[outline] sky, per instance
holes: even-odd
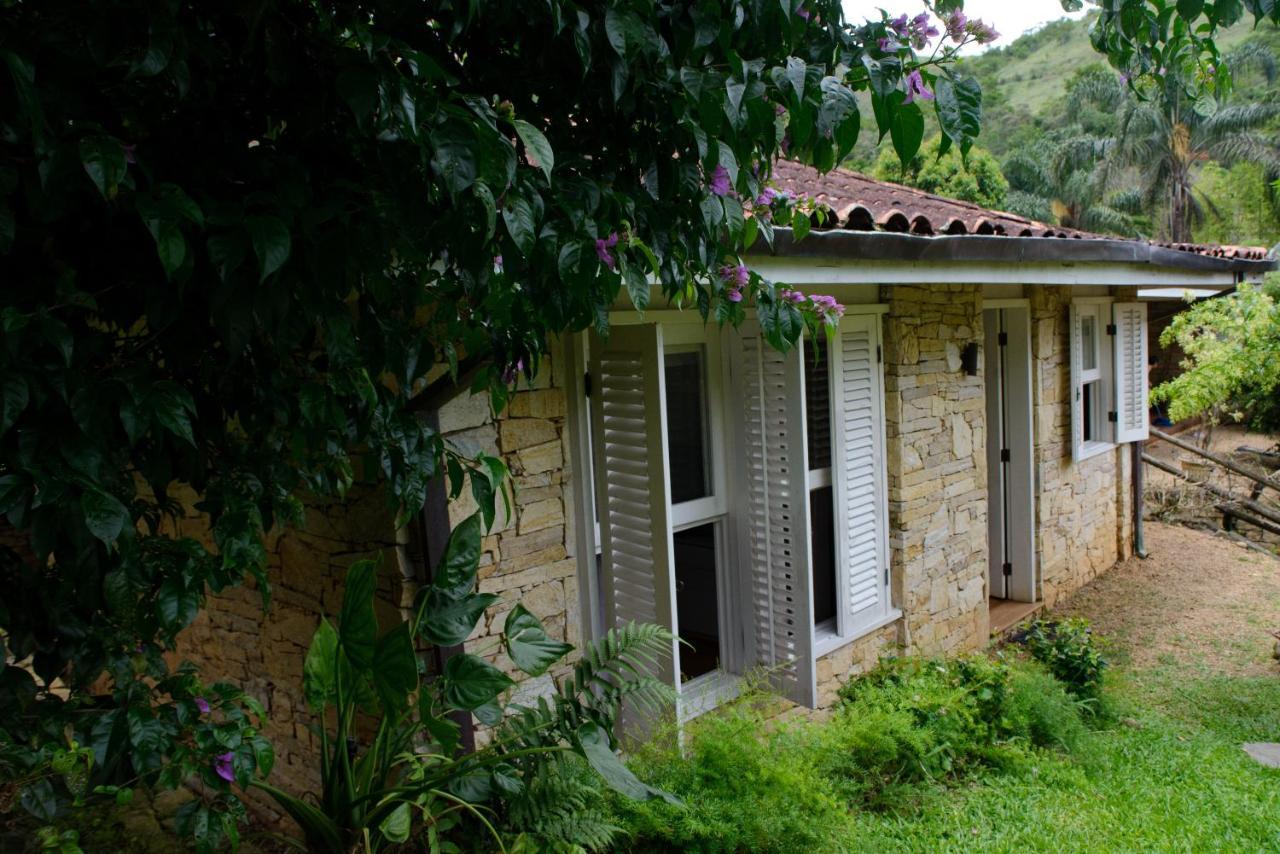
[[[979,18],[992,25],[1001,33],[1001,38],[993,44],[998,47],[1008,45],[1022,33],[1044,23],[1064,17],[1078,18],[1084,15],[1084,11],[1068,15],[1064,13],[1059,0],[965,0],[965,13],[971,18]],[[868,18],[875,19],[879,17],[878,9],[883,8],[894,16],[903,12],[914,15],[924,7],[918,0],[842,0],[846,19],[857,23]],[[975,45],[966,49],[964,53],[977,53],[985,49]]]

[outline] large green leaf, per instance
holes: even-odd
[[[402,622],[377,640],[372,669],[373,685],[386,714],[398,714],[407,708],[410,696],[418,685],[417,660],[411,637],[409,623]]]
[[[959,147],[966,156],[980,130],[981,116],[981,88],[974,78],[952,79],[943,76],[935,84],[935,108],[939,124],[947,137]]]
[[[905,170],[918,151],[923,137],[924,129],[924,120],[922,112],[916,103],[899,103],[893,107],[890,119],[890,134],[893,146]],[[892,101],[899,101],[901,97],[900,92],[890,97]]]
[[[308,705],[313,712],[319,712],[325,705],[333,702],[336,690],[336,662],[338,651],[338,635],[332,624],[323,617],[314,634],[304,661],[303,676],[303,688]]]
[[[79,153],[82,164],[86,172],[103,197],[109,199],[116,196],[120,182],[124,179],[127,166],[125,150],[119,140],[109,136],[96,135],[83,138],[79,143]]]
[[[100,489],[90,488],[81,495],[81,506],[87,526],[91,534],[105,543],[113,543],[120,535],[124,527],[130,520],[128,511],[124,504],[114,496]]]
[[[674,804],[680,804],[679,800],[667,793],[644,783],[624,764],[611,747],[606,731],[594,722],[588,722],[580,726],[576,734],[579,748],[589,764],[613,790],[635,800],[650,800],[660,798]]]
[[[378,828],[386,839],[395,844],[401,844],[408,841],[412,825],[412,816],[411,805],[407,802],[401,802],[381,823]]]
[[[346,577],[338,627],[338,635],[341,647],[356,671],[366,671],[373,663],[377,634],[376,616],[373,606],[377,577],[377,564],[369,559],[352,563]]]
[[[0,387],[2,391],[2,398],[0,404],[3,408],[0,414],[0,435],[7,432],[27,406],[29,399],[28,386],[25,380],[19,376],[7,376]]]
[[[419,633],[422,638],[435,645],[450,646],[461,644],[471,633],[486,609],[501,599],[495,594],[472,594],[457,599],[449,597],[435,588],[426,588],[419,592],[421,599]]]
[[[249,233],[254,251],[259,260],[260,272],[259,280],[263,281],[273,273],[280,269],[287,260],[291,251],[291,237],[288,229],[284,222],[275,216],[255,216],[246,220],[246,227]]]
[[[518,603],[506,620],[503,641],[512,660],[523,672],[532,676],[541,675],[553,664],[573,649],[572,645],[551,639],[539,619]]]
[[[549,183],[554,163],[554,153],[550,144],[541,131],[533,125],[523,120],[515,120],[514,124],[519,137],[544,173]]]
[[[452,656],[448,661],[442,678],[445,702],[452,708],[470,711],[488,703],[513,684],[512,680],[503,672],[488,662],[470,654]]]
[[[480,555],[481,535],[481,515],[477,512],[461,522],[451,533],[440,562],[436,570],[432,586],[448,597],[458,599],[470,592],[474,584]]]

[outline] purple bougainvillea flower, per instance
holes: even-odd
[[[950,13],[946,20],[946,29],[948,35],[954,43],[959,44],[963,41],[966,33],[967,17],[962,10],[957,9]]]
[[[928,12],[922,12],[911,20],[909,29],[913,46],[918,50],[926,48],[931,40],[939,35],[940,31],[934,26]]]
[[[194,703],[201,714],[209,714],[211,709],[210,705],[204,697],[194,697]]]
[[[616,260],[610,252],[618,243],[618,236],[616,232],[612,232],[608,238],[596,239],[595,246],[599,260],[611,270],[616,270]]]
[[[887,36],[878,39],[877,44],[879,50],[884,53],[891,53],[896,52],[898,44],[895,40]]]
[[[233,755],[230,751],[216,756],[214,763],[214,771],[219,777],[228,782],[234,782]]]
[[[909,27],[908,16],[904,13],[898,17],[889,21],[888,25],[899,37],[906,38],[909,32]]]
[[[716,166],[709,184],[709,188],[713,194],[724,197],[730,192],[731,186],[728,170],[722,164]]]
[[[812,14],[802,5],[796,9],[795,14],[805,20],[809,20]]]
[[[772,188],[765,186],[755,200],[755,204],[759,206],[766,206],[771,205],[777,196],[777,191]]]
[[[933,100],[934,96],[932,92],[927,88],[920,71],[917,69],[910,72],[905,79],[906,89],[906,96],[903,103],[911,103],[918,98],[922,100]]]
[[[965,27],[966,32],[974,36],[975,40],[980,44],[988,44],[995,41],[1000,37],[1000,33],[992,26],[984,22],[980,19],[976,19],[968,22]]]
[[[742,300],[742,294],[740,290],[736,288],[731,288],[726,291],[726,297],[730,302],[737,303]]]
[[[808,299],[800,292],[795,290],[783,288],[779,292],[779,297],[783,300],[797,305],[805,302]]]
[[[522,358],[517,360],[514,364],[507,366],[504,370],[502,376],[502,380],[505,384],[509,385],[515,382],[524,368],[524,362]]]
[[[503,271],[503,256],[500,254],[494,257],[493,266],[494,264],[494,272],[499,273]]]
[[[750,278],[749,269],[744,265],[739,264],[735,265],[724,265],[720,267],[719,272],[721,278],[729,288],[740,288],[745,287],[749,282]]]

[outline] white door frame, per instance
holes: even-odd
[[[984,305],[984,377],[986,386],[989,574],[991,597],[1027,602],[1036,601],[1035,533],[1031,363],[1029,302],[1025,300],[989,300]]]

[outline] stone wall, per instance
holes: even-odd
[[[1036,490],[1037,556],[1040,596],[1049,606],[1128,556],[1132,538],[1130,447],[1125,444],[1077,463],[1072,461],[1069,314],[1072,291],[1064,287],[1038,287],[1029,289],[1032,327],[1032,378],[1034,389],[1034,461]],[[1116,299],[1132,298],[1132,290],[1114,289]]]
[[[380,623],[386,628],[399,619],[398,606],[403,594],[392,513],[382,492],[367,488],[355,488],[344,501],[307,501],[304,526],[277,531],[267,539],[271,593],[269,611],[264,612],[261,595],[253,581],[209,597],[208,605],[181,636],[171,664],[186,659],[198,663],[204,682],[228,681],[261,701],[269,717],[262,730],[272,741],[276,756],[271,783],[295,793],[314,791],[319,785],[319,742],[310,729],[316,720],[305,704],[302,689],[303,659],[321,615],[335,615],[341,607],[342,581],[351,562],[381,556],[377,602]],[[176,524],[176,534],[210,542],[207,517],[191,512]],[[253,790],[248,794],[257,812],[272,823],[282,818],[270,799]]]
[[[566,510],[572,506],[564,382],[554,349],[529,389],[523,382],[500,418],[494,420],[486,397],[459,398],[442,410],[439,424],[446,438],[463,448],[480,448],[503,457],[512,474],[515,490],[510,514],[500,505],[492,532],[483,540],[479,591],[499,595],[502,600],[490,609],[465,644],[466,651],[491,661],[518,681],[524,678],[500,646],[502,626],[517,601],[542,620],[550,636],[580,647],[582,641],[577,564],[569,552],[572,533]],[[551,688],[551,681],[570,670],[569,658],[541,677],[520,682],[514,699],[524,703]],[[463,498],[450,506],[450,522],[455,525],[476,509],[466,489]]]
[[[959,357],[966,343],[982,341],[981,288],[969,285],[884,286],[881,299],[889,308],[884,327],[884,364],[890,545],[894,601],[905,613],[904,641],[914,653],[942,654],[980,647],[988,636],[986,515],[987,507],[984,379],[964,375]]]

